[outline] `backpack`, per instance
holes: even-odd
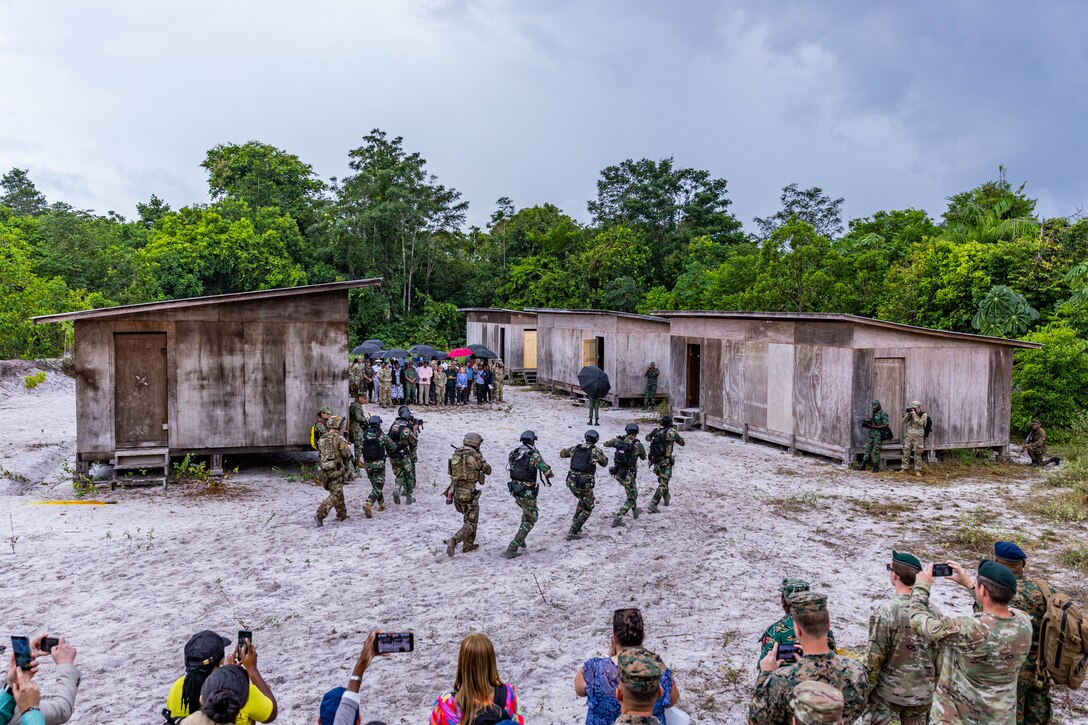
[[[657,428],[651,433],[650,440],[650,445],[648,453],[648,458],[651,463],[657,463],[665,459],[667,454],[667,429]]]
[[[638,455],[637,454],[636,441],[630,441],[626,439],[621,439],[616,448],[614,456],[614,462],[616,467],[621,469],[634,470],[637,466]]]
[[[390,428],[389,435],[396,444],[395,450],[390,454],[392,458],[398,459],[402,459],[408,456],[410,448],[408,441],[404,439],[408,424],[398,419]]]
[[[1038,659],[1038,675],[1045,671],[1055,684],[1073,689],[1079,688],[1088,674],[1088,621],[1067,595],[1053,592],[1047,584],[1040,580],[1031,580],[1041,589],[1048,608],[1040,623]]]
[[[881,441],[884,442],[891,440],[894,436],[894,435],[890,427],[879,428]],[[931,429],[931,425],[927,421],[927,436],[928,434],[928,430]]]
[[[926,422],[924,428],[924,439],[929,437],[932,432],[933,428],[932,417],[927,414],[926,418]]]
[[[478,473],[475,467],[469,465],[468,461],[474,451],[466,447],[462,447],[455,450],[455,451],[449,462],[449,472],[452,478],[456,481],[472,481],[474,482],[478,480]]]
[[[316,435],[316,424],[311,426],[309,439],[311,447],[315,450],[318,450],[318,439]]]
[[[380,429],[376,427],[368,427],[363,438],[361,448],[362,457],[365,462],[375,462],[384,461],[386,457],[386,449],[380,440],[382,435]]]
[[[512,480],[524,483],[534,483],[537,479],[537,469],[532,465],[531,458],[532,449],[526,446],[521,446],[511,452],[509,458],[509,468]]]
[[[592,459],[592,447],[583,444],[577,446],[574,451],[571,458],[571,470],[579,473],[592,474],[594,471],[594,463]]]
[[[494,703],[486,707],[477,713],[470,725],[513,725],[514,721],[510,717],[505,708],[505,704],[507,699],[507,692],[505,684],[495,685],[495,692]]]

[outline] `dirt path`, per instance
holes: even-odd
[[[987,477],[947,483],[850,472],[833,463],[706,432],[689,432],[675,469],[673,503],[661,516],[644,515],[624,529],[610,529],[609,518],[622,502],[622,489],[607,476],[598,479],[597,506],[582,542],[563,541],[574,507],[556,451],[582,439],[584,412],[563,399],[508,387],[509,410],[416,410],[428,422],[421,438],[418,503],[364,519],[361,507],[370,486],[357,481],[346,488],[350,520],[314,529],[310,518],[325,492],[300,480],[288,462],[249,466],[228,479],[226,495],[204,496],[200,485],[101,493],[109,506],[45,506],[36,501],[74,496],[66,468],[75,443],[72,383],[62,378],[28,393],[16,387],[0,388],[0,532],[0,551],[8,583],[0,617],[14,632],[48,630],[71,634],[86,672],[75,722],[156,721],[169,684],[182,673],[182,645],[198,629],[253,629],[261,667],[280,701],[282,723],[311,722],[322,692],[344,682],[359,645],[371,627],[414,630],[418,652],[378,661],[364,679],[364,715],[395,723],[424,722],[436,695],[451,686],[459,641],[469,630],[485,630],[496,642],[502,675],[518,685],[531,723],[583,722],[585,703],[574,696],[571,681],[583,660],[607,652],[612,609],[639,605],[647,618],[648,643],[674,668],[683,691],[681,705],[703,723],[743,722],[754,677],[758,634],[779,616],[776,587],[784,576],[802,576],[830,595],[834,627],[844,650],[862,650],[871,606],[890,592],[883,566],[893,545],[941,552],[946,532],[963,515],[990,511],[1000,496],[1026,491],[1032,478]],[[460,519],[441,497],[449,448],[471,429],[484,435],[483,452],[496,469],[483,493],[478,552],[447,559],[441,542],[459,527]],[[511,562],[499,557],[518,526],[519,515],[501,475],[507,453],[526,426],[537,430],[540,450],[560,474],[540,498],[541,520],[528,539],[529,554]],[[938,585],[937,600],[949,612],[969,611],[967,594]],[[602,437],[619,433],[633,411],[603,412]],[[1053,570],[1057,585],[1073,585],[1073,573]],[[649,492],[652,478],[642,469],[639,489]]]

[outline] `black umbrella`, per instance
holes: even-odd
[[[363,342],[363,344],[369,344],[376,345],[379,350],[384,348],[384,342],[379,339],[368,339]]]
[[[603,370],[596,366],[584,366],[578,374],[578,380],[581,388],[590,398],[603,399],[610,391],[610,382],[608,376]]]
[[[361,355],[371,355],[381,350],[381,346],[375,345],[371,343],[363,343],[352,350],[352,354]]]
[[[434,347],[424,344],[411,346],[408,351],[410,354],[418,356],[427,356],[434,355],[438,352]]]
[[[409,357],[409,353],[406,350],[394,348],[394,349],[387,350],[381,353],[383,358],[404,358]]]
[[[472,344],[464,346],[469,349],[474,351],[482,349],[485,350],[487,349],[485,345],[481,344]]]
[[[432,356],[434,360],[439,361],[445,360],[448,358],[448,354],[445,352],[435,350],[437,351]]]
[[[481,346],[474,350],[474,357],[481,359],[489,360],[496,359],[498,356],[493,352],[485,347]]]

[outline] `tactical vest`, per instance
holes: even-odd
[[[657,428],[651,434],[648,455],[650,463],[656,463],[662,461],[667,457],[668,453],[667,428]]]
[[[571,470],[576,473],[593,474],[595,469],[592,454],[592,446],[584,444],[579,444],[572,453],[571,460]]]
[[[532,463],[531,458],[532,449],[526,446],[521,446],[513,451],[512,451],[509,458],[510,472],[512,480],[524,483],[535,483],[537,479],[537,470]]]
[[[361,449],[363,460],[367,462],[377,462],[385,460],[387,453],[386,448],[381,441],[382,434],[380,428],[375,427],[368,427],[364,434]]]
[[[620,440],[616,448],[614,459],[615,465],[619,468],[631,471],[636,470],[638,458],[637,449],[637,441],[624,438]]]
[[[408,423],[399,419],[390,427],[389,436],[397,446],[390,455],[392,458],[401,459],[407,457],[410,452],[410,445],[407,439]]]

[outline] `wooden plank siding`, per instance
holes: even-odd
[[[535,329],[537,323],[536,314],[505,310],[486,310],[469,309],[463,310],[466,315],[466,344],[483,344],[502,358],[507,372],[536,368],[535,348],[528,365],[525,348],[525,331]]]

